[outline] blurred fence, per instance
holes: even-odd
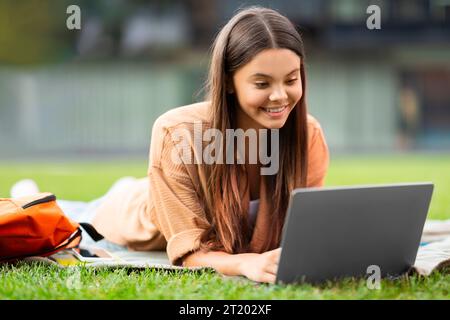
[[[152,125],[157,116],[171,108],[191,102],[193,95],[201,82],[200,76],[190,69],[166,66],[162,68],[157,66],[144,64],[105,64],[103,65],[67,65],[59,67],[43,67],[31,70],[4,69],[0,70],[0,145],[3,157],[28,154],[37,155],[53,154],[64,155],[72,155],[116,153],[147,153]]]
[[[450,150],[450,12],[450,1],[422,0],[389,1],[385,0],[247,0],[142,1],[34,0],[3,0],[0,4],[0,159],[42,156],[56,156],[145,155],[148,151],[152,125],[156,118],[168,109],[198,101],[203,97],[194,97],[202,86],[206,71],[200,62],[208,61],[207,51],[220,27],[241,7],[256,4],[274,8],[287,15],[300,30],[305,41],[306,50],[308,111],[320,121],[331,151],[369,152],[430,149],[442,151]],[[82,21],[80,30],[70,30],[66,27],[67,5],[80,5]],[[366,25],[367,7],[373,4],[380,6],[382,25],[381,30],[369,30]]]
[[[0,145],[3,157],[26,155],[89,155],[112,154],[145,154],[148,150],[152,124],[156,118],[166,110],[196,101],[195,94],[202,86],[204,71],[180,66],[159,66],[142,64],[88,64],[41,67],[33,69],[1,69],[0,74]],[[395,147],[396,121],[396,90],[395,75],[388,66],[373,63],[351,64],[310,60],[307,67],[307,91],[309,112],[318,118],[324,129],[330,148],[338,150],[391,150]]]
[[[336,58],[334,61],[314,60],[309,64],[307,79],[308,105],[310,113],[317,117],[322,125],[330,148],[340,151],[391,151],[396,147],[397,121],[397,86],[396,75],[388,63],[364,62],[357,62],[347,63]]]

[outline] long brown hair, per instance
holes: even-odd
[[[212,56],[206,88],[207,98],[211,104],[211,126],[223,133],[228,129],[235,129],[237,101],[236,96],[226,91],[234,72],[247,63],[262,50],[272,48],[282,48],[291,50],[299,56],[301,61],[300,71],[303,89],[303,96],[290,114],[285,124],[279,131],[279,172],[275,175],[262,176],[266,182],[266,194],[260,197],[268,197],[271,207],[271,230],[263,246],[263,252],[274,248],[274,244],[279,244],[284,221],[291,191],[297,187],[306,186],[307,172],[307,113],[305,95],[304,49],[302,40],[294,25],[285,17],[274,10],[258,7],[252,7],[239,11],[221,30],[212,46]],[[252,233],[248,217],[248,204],[243,202],[239,186],[238,179],[243,177],[244,164],[219,164],[207,165],[208,178],[203,187],[205,205],[211,216],[211,227],[203,233],[201,239],[202,249],[223,250],[229,253],[248,252]],[[300,181],[294,181],[296,170],[300,170]],[[222,146],[226,143],[223,137]]]

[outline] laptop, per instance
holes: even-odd
[[[434,187],[431,182],[382,185],[354,186],[295,189],[292,193],[283,230],[280,259],[276,279],[276,283],[291,283],[304,282],[317,283],[347,277],[366,277],[370,266],[378,266],[381,277],[397,277],[408,272],[415,262]]]

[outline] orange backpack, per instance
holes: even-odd
[[[66,248],[71,248],[77,246],[81,239],[81,225],[86,229],[92,229],[87,231],[92,236],[93,227],[87,224],[75,222],[68,218],[57,204],[55,195],[51,193],[38,193],[33,195],[19,198],[0,198],[0,262],[11,261],[31,256],[48,256]],[[102,236],[98,234],[92,238],[97,241],[103,237]]]

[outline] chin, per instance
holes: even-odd
[[[263,123],[263,126],[268,129],[280,129],[285,125],[286,121],[287,120],[282,120],[280,121],[267,121]]]

